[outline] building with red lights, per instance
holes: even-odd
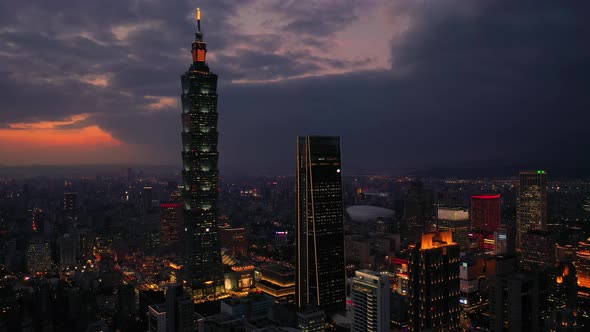
[[[160,244],[165,247],[171,249],[177,249],[181,243],[182,227],[184,222],[183,205],[182,203],[165,203],[160,205],[160,219],[161,223]]]
[[[472,229],[488,232],[495,232],[500,226],[501,215],[500,206],[500,202],[501,198],[500,194],[483,194],[481,195],[473,195],[471,198],[471,213]]]

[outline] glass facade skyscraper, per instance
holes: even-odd
[[[296,243],[297,247],[296,268],[296,304],[300,308],[310,305],[315,305],[329,312],[345,308],[345,276],[343,208],[341,166],[340,141],[339,137],[311,137],[298,137],[297,146],[297,232]]]
[[[218,153],[217,144],[218,140],[217,123],[218,118],[217,107],[217,75],[211,72],[206,62],[206,54],[207,50],[200,27],[200,12],[198,12],[195,40],[192,44],[192,63],[187,72],[181,76],[182,90],[181,99],[182,107],[183,181],[185,247],[183,261],[183,272],[185,284],[193,289],[193,298],[200,299],[222,292],[223,276],[217,220],[218,216]]]
[[[537,170],[535,171],[521,171],[519,175],[519,184],[517,202],[517,248],[521,249],[521,236],[529,230],[546,230],[547,222],[547,196],[546,187],[547,173],[543,170]]]

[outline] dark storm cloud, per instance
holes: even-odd
[[[354,170],[430,164],[450,165],[469,161],[497,164],[530,162],[544,165],[579,162],[578,167],[588,167],[588,158],[581,153],[590,147],[590,138],[586,135],[590,97],[586,92],[590,82],[590,47],[585,37],[590,35],[590,29],[584,14],[590,12],[588,4],[582,2],[487,1],[468,8],[459,8],[464,2],[439,2],[430,6],[413,8],[413,25],[404,37],[396,42],[392,50],[393,67],[389,73],[364,73],[303,80],[248,88],[232,87],[224,100],[224,135],[221,135],[222,145],[230,148],[224,155],[227,163],[237,164],[241,161],[244,168],[261,167],[265,172],[273,169],[288,169],[293,160],[294,134],[342,134],[345,163]],[[256,108],[245,123],[241,115],[232,112],[239,109],[238,104],[256,103]],[[247,155],[265,155],[266,165]],[[233,148],[232,142],[240,141],[242,146]],[[250,160],[252,166],[243,165],[244,160]]]
[[[287,31],[293,31],[299,34],[305,34],[313,36],[329,36],[347,26],[359,18],[356,12],[362,8],[366,9],[374,5],[376,1],[368,0],[337,0],[333,1],[278,1],[273,7],[274,11],[283,14],[288,21],[283,25],[283,29]]]
[[[230,84],[232,80],[276,79],[312,73],[321,68],[351,68],[373,59],[346,61],[315,54],[308,49],[281,52],[284,32],[301,34],[300,43],[316,47],[329,44],[335,33],[359,18],[359,10],[377,2],[355,1],[278,1],[269,10],[284,18],[281,31],[246,35],[234,17],[250,1],[199,1],[206,10],[203,28],[210,52],[210,68],[220,75],[219,119],[221,163],[227,172],[291,172],[297,134],[341,135],[346,169],[372,169],[474,160],[501,163],[520,160],[575,162],[590,142],[585,133],[590,102],[587,92],[590,63],[589,25],[585,16],[590,8],[586,2],[527,1],[395,1],[392,21],[402,12],[411,18],[407,33],[392,40],[392,70],[317,77],[262,84]],[[71,126],[97,124],[121,141],[151,149],[155,163],[179,163],[180,110],[167,106],[157,110],[151,107],[157,97],[177,97],[180,89],[179,75],[188,68],[194,1],[54,1],[3,1],[0,5],[0,128],[8,123],[45,120],[61,120],[75,114],[90,113],[87,119]],[[103,78],[109,85],[103,86],[89,83]]]

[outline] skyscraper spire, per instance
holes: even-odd
[[[197,31],[200,32],[201,32],[200,24],[201,14],[200,8],[197,8],[196,14],[197,22]]]
[[[206,44],[203,40],[203,34],[201,31],[201,13],[200,8],[197,8],[196,14],[197,24],[197,30],[195,34],[195,40],[192,44],[192,52],[193,64],[203,68],[194,68],[197,70],[203,70],[205,64],[206,58],[206,54],[207,50],[206,48]]]

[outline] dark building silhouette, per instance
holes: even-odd
[[[297,249],[296,266],[296,305],[301,308],[308,304],[317,306],[328,311],[345,309],[345,277],[343,209],[340,142],[339,137],[307,137],[298,137],[297,146],[297,228],[296,245]]]
[[[195,330],[194,321],[194,305],[192,299],[186,294],[183,291],[182,284],[171,284],[167,286],[166,295],[165,309],[166,313],[166,331],[185,332],[191,332]]]
[[[228,254],[233,257],[246,257],[247,255],[248,243],[246,235],[247,234],[245,228],[220,228],[220,235],[221,243],[223,247],[228,249]]]
[[[153,187],[149,186],[145,186],[142,191],[142,200],[143,208],[146,213],[148,213],[152,211],[153,190]]]
[[[525,270],[534,271],[554,267],[556,263],[556,252],[555,247],[556,245],[555,234],[545,231],[535,230],[530,230],[525,233],[521,234],[521,267]]]
[[[519,272],[515,272],[496,275],[490,287],[490,331],[540,331],[541,317],[541,300],[539,285],[540,287],[539,279],[532,274]]]
[[[193,290],[193,296],[200,298],[221,292],[223,287],[223,276],[219,238],[217,223],[218,215],[218,172],[217,91],[217,75],[211,72],[206,62],[206,47],[200,27],[200,17],[198,17],[195,40],[192,44],[192,63],[186,73],[181,76],[182,88],[182,141],[183,147],[182,156],[184,168],[182,174],[184,187],[183,192],[185,208],[185,248],[183,261],[184,279]]]
[[[409,309],[409,331],[456,331],[459,326],[459,292],[460,288],[459,271],[459,259],[460,249],[458,244],[453,242],[452,231],[424,233],[420,242],[409,247],[409,296],[410,300]]]

